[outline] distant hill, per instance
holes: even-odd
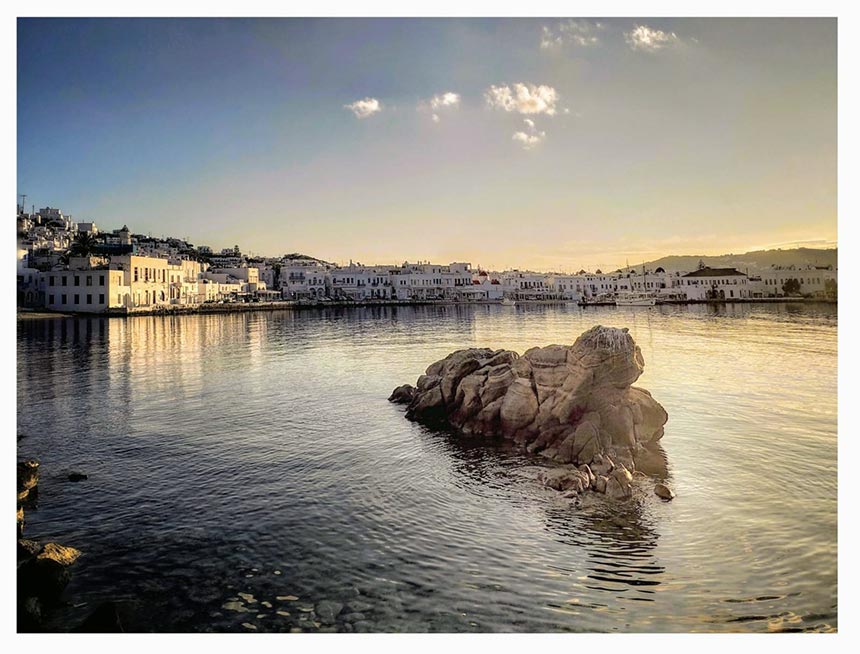
[[[741,271],[760,271],[775,266],[806,265],[827,266],[831,265],[837,268],[838,248],[824,249],[796,248],[794,249],[778,249],[754,251],[741,254],[727,254],[715,256],[699,255],[670,255],[644,264],[647,270],[655,270],[658,266],[668,271],[691,271],[696,269],[700,261],[710,268],[735,268]],[[629,266],[631,270],[642,270],[642,264]]]
[[[331,266],[335,264],[307,255],[299,253],[288,253],[290,254],[285,254],[283,258],[289,260],[302,260],[315,261],[324,265]]]

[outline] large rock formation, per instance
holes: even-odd
[[[471,348],[456,351],[428,367],[415,386],[398,386],[388,400],[408,404],[406,418],[424,423],[454,427],[463,434],[504,438],[566,466],[546,473],[544,481],[549,487],[576,492],[591,488],[619,498],[629,497],[633,470],[660,476],[665,475],[665,458],[658,443],[669,415],[647,390],[631,386],[644,370],[644,361],[628,330],[597,326],[583,333],[572,346],[556,345],[530,349],[521,356],[512,351]]]

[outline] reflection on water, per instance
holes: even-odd
[[[69,593],[77,605],[56,614],[52,628],[69,629],[102,599],[116,601],[127,627],[149,631],[249,630],[506,631],[774,631],[836,628],[836,311],[827,305],[768,305],[588,309],[566,306],[375,308],[119,319],[79,318],[18,322],[19,452],[44,461],[39,510],[28,516],[28,536],[71,544],[83,550]],[[677,499],[663,504],[644,485],[633,501],[616,505],[595,494],[573,503],[544,488],[535,480],[540,461],[495,443],[470,441],[410,423],[386,399],[392,387],[413,380],[430,363],[461,347],[484,346],[524,351],[535,345],[570,342],[595,323],[629,327],[645,356],[646,370],[640,381],[670,412],[664,443]],[[326,626],[312,608],[326,598],[353,612]],[[88,481],[74,485],[64,480],[70,467],[88,472]]]

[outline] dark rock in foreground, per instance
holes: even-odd
[[[556,490],[579,492],[592,488],[617,499],[631,496],[632,472],[638,467],[648,474],[666,476],[665,458],[658,443],[669,415],[647,390],[632,386],[644,369],[643,356],[626,329],[597,326],[583,333],[572,346],[556,345],[530,349],[521,356],[511,350],[461,349],[428,367],[414,388],[408,385],[397,387],[388,400],[408,405],[405,417],[427,424],[454,427],[463,434],[507,439],[532,452],[541,454],[565,467],[545,472],[543,482]]]
[[[94,612],[87,617],[81,625],[74,629],[75,632],[91,633],[118,633],[124,631],[121,622],[116,605],[112,602],[104,602],[97,607]]]
[[[19,566],[18,571],[18,596],[29,597],[37,597],[44,603],[55,603],[72,577],[68,569],[81,554],[77,549],[53,543],[48,543],[41,547],[37,542],[20,539],[18,543]]]
[[[35,493],[38,484],[39,476],[39,462],[35,460],[28,460],[17,463],[17,498],[19,502],[28,499],[31,494]]]

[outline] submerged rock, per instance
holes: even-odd
[[[665,457],[659,444],[669,415],[647,390],[632,386],[644,370],[644,360],[627,329],[596,326],[582,334],[572,346],[554,345],[527,350],[522,356],[513,351],[476,348],[459,350],[429,366],[414,387],[407,385],[397,387],[388,400],[407,404],[406,418],[427,424],[453,427],[464,434],[510,440],[530,452],[537,453],[562,465],[543,474],[544,484],[557,490],[580,493],[592,488],[615,498],[631,497],[632,472],[639,465],[645,473],[663,477],[666,473]]]
[[[343,608],[343,604],[335,601],[327,600],[322,600],[315,605],[315,613],[319,618],[321,623],[327,625],[334,624],[338,615]]]
[[[84,473],[76,471],[73,471],[68,474],[68,480],[72,482],[76,482],[83,481],[88,479],[88,475]]]

